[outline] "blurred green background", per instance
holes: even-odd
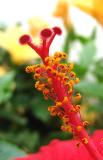
[[[25,73],[25,68],[27,65],[40,63],[40,59],[36,56],[32,57],[30,53],[26,54],[26,49],[29,53],[29,48],[22,50],[17,42],[15,43],[15,37],[18,38],[15,34],[22,33],[21,28],[21,24],[17,23],[14,28],[10,30],[8,26],[4,23],[0,23],[0,86],[0,154],[2,158],[1,160],[8,160],[12,156],[21,155],[25,155],[25,153],[36,152],[39,148],[39,147],[50,142],[50,140],[57,138],[64,140],[65,139],[69,139],[73,136],[71,134],[65,133],[60,130],[60,125],[61,123],[59,119],[51,117],[48,111],[47,112],[47,107],[53,102],[49,101],[45,101],[42,94],[37,91],[34,87],[35,82],[32,75]],[[92,133],[94,130],[103,128],[103,72],[103,58],[97,58],[96,38],[97,32],[95,27],[90,36],[86,36],[78,35],[73,27],[67,27],[64,23],[66,35],[62,46],[62,51],[68,53],[68,60],[64,63],[68,63],[69,59],[71,56],[71,49],[74,43],[78,41],[81,46],[81,48],[78,54],[78,61],[74,62],[74,70],[80,79],[80,83],[75,86],[75,90],[82,94],[82,98],[80,102],[81,106],[81,112],[83,120],[87,120],[90,124],[87,129],[89,133]],[[32,28],[30,33],[35,37],[35,36],[45,25],[37,30],[35,34],[35,27],[33,32]],[[14,35],[9,37],[10,33]]]

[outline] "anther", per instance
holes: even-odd
[[[56,106],[59,107],[63,106],[62,105],[62,102],[56,102]]]
[[[84,144],[88,144],[88,139],[87,138],[83,138],[82,141]]]
[[[72,71],[71,73],[70,71],[70,77],[73,78],[74,78],[76,74]]]
[[[27,66],[25,70],[27,73],[30,73],[35,71],[36,66]]]
[[[84,121],[83,124],[84,127],[86,127],[90,124],[89,123],[88,121]]]
[[[77,100],[80,100],[81,98],[80,92],[79,94],[78,92],[74,98]]]
[[[62,104],[67,104],[68,102],[68,97],[64,97],[63,102],[62,100]]]
[[[80,125],[76,127],[76,128],[79,133],[82,129],[82,125],[81,127]]]
[[[74,108],[75,108],[75,112],[79,112],[80,110],[80,105],[75,105]]]
[[[75,81],[76,84],[80,82],[80,79],[78,78],[76,78]]]

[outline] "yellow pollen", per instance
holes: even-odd
[[[47,79],[49,84],[52,84],[52,80],[53,79],[49,78]]]
[[[52,70],[50,66],[47,66],[46,69],[48,72],[51,72]]]
[[[63,104],[67,104],[68,102],[68,97],[64,97],[63,101],[62,102]]]
[[[65,76],[65,73],[59,73],[59,75],[61,78]]]
[[[56,107],[61,107],[62,106],[62,102],[56,102]]]
[[[54,58],[53,61],[56,65],[57,64],[60,62],[60,58],[58,57],[59,58]]]
[[[71,87],[68,92],[69,95],[72,94],[73,90]]]
[[[82,126],[77,126],[77,128],[76,128],[79,133],[82,129]]]
[[[68,72],[69,72],[73,69],[74,65],[75,64],[71,63],[68,65]]]
[[[80,105],[75,105],[77,106],[74,106],[76,112],[79,112],[80,110]]]
[[[74,80],[70,80],[69,82],[73,87],[74,83]]]
[[[49,89],[45,88],[43,91],[43,94],[47,95],[49,93]]]
[[[69,80],[70,79],[66,76],[62,79],[65,81]]]
[[[54,70],[55,71],[52,71],[53,76],[57,76],[58,74],[58,72]]]
[[[87,138],[83,138],[82,141],[84,144],[88,144],[88,139]]]
[[[80,100],[81,98],[80,92],[79,94],[78,92],[74,98],[77,100]]]
[[[40,78],[40,74],[35,74],[34,77],[34,79],[39,79]]]
[[[73,71],[71,72],[70,73],[70,77],[74,78],[76,75]]]
[[[69,122],[69,118],[64,116],[63,115],[62,119],[64,123],[64,124],[68,124]]]
[[[86,127],[90,124],[89,123],[88,121],[84,121],[83,124],[84,127]]]
[[[62,58],[65,59],[67,58],[67,54],[66,53],[62,53]]]
[[[35,70],[36,66],[27,66],[25,70],[27,73],[35,72]]]
[[[75,81],[76,84],[80,82],[80,79],[78,78],[76,78]]]
[[[70,110],[70,112],[76,112],[76,110],[73,106]]]
[[[52,116],[56,116],[57,115],[56,106],[51,106],[53,107],[48,107],[48,110]]]
[[[51,60],[51,57],[46,57],[45,59],[45,63],[50,64]]]

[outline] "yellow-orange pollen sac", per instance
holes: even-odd
[[[83,138],[82,141],[84,144],[88,144],[88,139],[87,138]]]

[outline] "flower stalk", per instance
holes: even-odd
[[[62,31],[59,27],[55,27],[51,29],[45,29],[41,31],[40,36],[42,41],[41,46],[37,46],[33,44],[31,39],[29,35],[23,35],[19,40],[22,45],[28,44],[26,45],[28,45],[37,52],[40,57],[42,58],[43,64],[30,66],[27,67],[26,70],[27,73],[34,73],[34,77],[37,81],[35,85],[36,89],[43,92],[44,98],[46,99],[51,98],[54,102],[54,106],[52,106],[48,107],[48,110],[52,116],[57,116],[61,119],[63,123],[61,127],[62,130],[68,132],[72,132],[75,139],[76,139],[80,142],[77,145],[78,148],[80,143],[84,144],[87,149],[92,157],[96,160],[103,160],[102,156],[101,155],[90,138],[89,137],[84,127],[88,125],[87,121],[82,122],[80,112],[80,105],[75,104],[81,97],[80,93],[75,93],[74,90],[74,84],[78,83],[80,78],[76,77],[76,74],[72,71],[73,67],[73,63],[65,64],[60,62],[63,62],[61,61],[66,59],[66,53],[56,52],[53,57],[49,57],[49,49],[51,44],[53,40],[56,35],[61,35]]]

